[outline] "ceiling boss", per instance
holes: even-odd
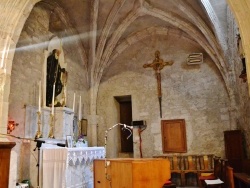
[[[158,98],[159,102],[160,110],[160,116],[162,119],[162,107],[161,103],[162,99],[161,84],[161,72],[160,72],[164,67],[168,65],[172,65],[174,63],[170,61],[171,62],[164,62],[160,57],[160,52],[157,50],[155,53],[155,58],[152,63],[148,64],[144,64],[143,66],[144,68],[148,68],[149,67],[154,69],[157,81]]]

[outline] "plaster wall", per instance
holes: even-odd
[[[196,52],[203,52],[198,44],[183,35],[177,31],[170,31],[168,36],[163,36],[157,35],[132,45],[117,58],[113,62],[105,73],[100,85],[97,104],[98,114],[100,118],[98,129],[98,141],[99,145],[103,145],[104,137],[104,131],[108,128],[119,122],[118,112],[114,96],[132,95],[132,112],[133,120],[146,120],[147,124],[147,128],[142,134],[142,149],[143,157],[151,157],[162,153],[161,120],[159,112],[159,106],[157,94],[157,83],[153,69],[149,68],[145,69],[142,65],[153,62],[155,50],[160,50],[163,61],[173,61],[174,65],[164,67],[161,72],[162,82],[162,104],[163,120],[174,119],[185,119],[186,123],[187,145],[187,154],[193,154],[212,153],[220,156],[224,156],[224,150],[223,131],[230,129],[229,114],[228,110],[229,106],[229,99],[219,71],[205,53],[204,56],[204,63],[200,65],[187,66],[186,61],[188,54]],[[119,150],[118,144],[120,143],[118,131],[114,130],[109,136],[107,144],[107,157],[117,157]],[[139,158],[139,138],[136,130],[134,130],[134,156]]]

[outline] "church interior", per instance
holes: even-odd
[[[62,154],[67,160],[71,157],[72,161],[61,169],[73,167],[61,181],[66,185],[53,185],[52,188],[71,187],[100,188],[93,180],[96,176],[107,174],[106,164],[115,164],[119,158],[134,163],[139,160],[171,158],[169,169],[173,170],[174,160],[182,160],[181,173],[189,159],[201,168],[200,160],[207,156],[212,165],[214,155],[226,159],[236,172],[246,172],[250,178],[250,104],[249,96],[250,70],[249,62],[250,58],[250,2],[246,0],[108,0],[4,0],[0,2],[1,16],[0,51],[0,161],[7,160],[4,164],[0,162],[0,177],[6,177],[6,183],[0,181],[4,188],[15,188],[18,182],[28,181],[31,188],[51,188],[50,182],[59,178],[49,174],[48,185],[42,184],[46,178],[46,168],[50,167],[48,156],[45,146],[52,145],[61,151],[55,154],[57,160]],[[171,178],[180,187],[188,186],[199,187],[196,171],[187,181],[172,174]],[[154,175],[164,171],[165,162],[152,167],[158,170]],[[82,175],[79,169],[82,164],[87,166],[88,175]],[[74,175],[79,183],[74,186],[67,182]],[[96,165],[105,166],[105,171],[93,165],[96,156]],[[120,185],[125,172],[119,178]],[[150,188],[159,188],[155,183]],[[91,183],[82,186],[83,181]],[[67,147],[73,154],[67,153]],[[105,164],[99,162],[105,158]],[[132,173],[126,169],[126,174]],[[136,187],[149,187],[140,185]]]

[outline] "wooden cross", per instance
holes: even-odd
[[[148,68],[149,67],[154,69],[157,81],[158,98],[159,99],[160,111],[160,116],[162,119],[162,111],[161,102],[162,98],[161,85],[161,72],[160,72],[164,67],[168,65],[172,65],[174,63],[172,62],[164,62],[160,57],[160,52],[157,50],[155,53],[155,58],[152,63],[148,64],[144,64],[143,66],[144,68]]]

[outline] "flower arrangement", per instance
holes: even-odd
[[[81,134],[78,136],[77,143],[78,141],[81,142],[85,143],[86,139],[85,139],[83,134]]]

